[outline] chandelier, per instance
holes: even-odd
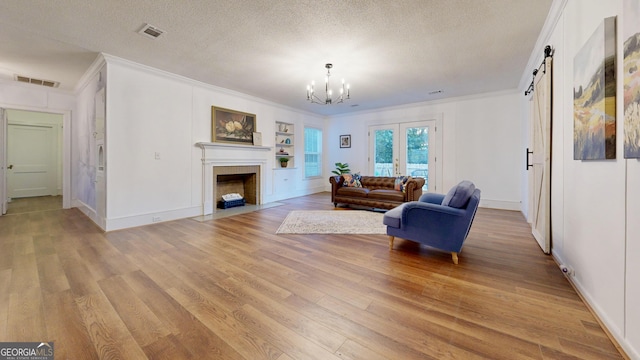
[[[342,81],[339,97],[335,101],[332,97],[334,92],[330,88],[329,82],[331,74],[330,73],[330,69],[334,66],[329,63],[324,66],[328,70],[325,79],[325,99],[323,100],[316,96],[315,91],[315,82],[312,80],[311,85],[307,85],[307,100],[313,103],[324,105],[341,103],[346,100],[350,99],[349,84],[345,84],[344,78]]]

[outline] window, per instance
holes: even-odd
[[[318,177],[322,175],[322,130],[317,128],[305,127],[304,132],[304,148],[305,162],[304,166],[305,170],[305,178]]]

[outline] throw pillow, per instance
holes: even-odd
[[[399,191],[406,192],[406,185],[408,181],[411,178],[408,176],[399,176],[395,178],[394,189]]]
[[[356,187],[363,187],[362,182],[361,184],[362,176],[361,177],[360,173],[356,173],[352,176],[354,177],[355,184],[356,182]]]
[[[442,202],[442,206],[448,206],[456,208],[463,208],[467,203],[471,196],[475,190],[475,186],[471,181],[466,180],[461,182],[452,188],[446,195]]]
[[[343,186],[352,187],[362,187],[362,185],[360,181],[361,176],[357,173],[355,174],[343,174],[344,180]]]

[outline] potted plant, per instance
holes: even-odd
[[[343,163],[337,162],[336,164],[335,162],[336,169],[331,172],[339,177],[341,174],[346,174],[350,173],[350,171],[348,163]]]
[[[286,168],[288,164],[289,158],[285,157],[279,157],[280,164],[282,168]]]

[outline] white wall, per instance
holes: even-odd
[[[164,78],[108,61],[106,128],[107,188],[107,215],[108,223],[118,219],[169,210],[186,209],[191,208],[191,150],[193,146],[191,139],[192,116],[191,87],[183,82]],[[159,160],[155,160],[155,153],[159,153]]]
[[[27,109],[35,111],[45,111],[55,113],[63,111],[71,111],[75,105],[75,96],[73,94],[55,89],[29,84],[14,82],[0,82],[0,105],[5,108],[22,109]]]
[[[552,255],[560,262],[573,268],[576,274],[570,279],[631,358],[640,359],[640,313],[636,304],[640,303],[640,266],[636,260],[640,254],[639,227],[640,209],[640,193],[636,184],[640,183],[640,162],[635,159],[623,159],[623,107],[622,94],[623,84],[621,80],[623,55],[621,23],[639,19],[627,19],[622,12],[622,0],[587,0],[581,1],[557,1],[555,5],[560,9],[556,21],[548,32],[541,34],[540,46],[533,51],[541,62],[544,45],[550,44],[554,49],[553,90],[552,208]],[[610,16],[617,16],[617,72],[618,76],[617,97],[617,156],[616,160],[592,161],[573,161],[573,63],[575,55],[603,20]]]
[[[74,116],[74,125],[72,131],[73,151],[72,156],[73,172],[74,206],[78,208],[100,226],[104,228],[105,219],[98,215],[96,200],[96,174],[97,156],[95,142],[95,117],[96,113],[94,97],[97,90],[105,86],[105,64],[101,58],[87,73],[85,81],[77,92],[77,104]]]
[[[295,124],[297,137],[296,158],[303,159],[303,126],[308,123],[324,129],[324,119],[319,116],[297,111],[253,97],[208,85],[110,56],[105,54],[107,65],[107,109],[106,114],[107,168],[107,230],[151,223],[153,218],[159,218],[163,221],[202,214],[202,152],[196,142],[211,142],[211,105],[256,114],[257,130],[263,133],[263,146],[273,147],[275,140],[275,120],[284,121]],[[273,170],[276,166],[274,148],[265,170],[266,183],[263,188],[263,204],[288,197],[302,195],[324,190],[324,179],[303,180],[303,169],[300,164],[296,170],[296,178],[290,186],[295,190],[279,193],[277,184],[273,184]],[[157,152],[160,159],[154,158]]]
[[[523,161],[522,138],[513,134],[521,134],[519,99],[521,92],[507,91],[439,101],[414,104],[334,117],[330,119],[330,128],[327,135],[329,152],[326,172],[332,171],[334,162],[348,162],[352,171],[366,174],[368,170],[368,126],[435,119],[441,119],[441,125],[438,131],[442,138],[442,153],[436,155],[441,166],[436,192],[445,193],[454,185],[464,179],[472,180],[482,191],[481,206],[515,210],[520,210],[521,169],[524,165]],[[339,148],[338,140],[340,134],[352,134],[352,148]]]

